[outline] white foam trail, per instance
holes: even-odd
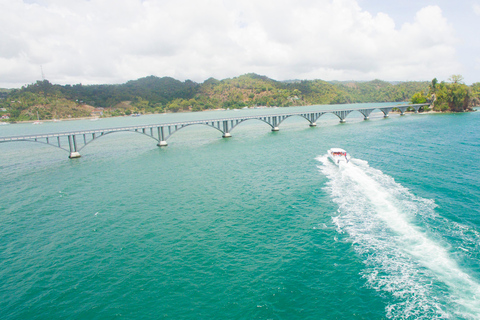
[[[340,232],[347,232],[367,267],[363,274],[371,287],[377,290],[391,292],[394,301],[386,309],[388,318],[406,318],[425,319],[459,317],[470,319],[480,319],[480,285],[465,272],[458,265],[451,257],[446,247],[415,224],[417,215],[435,216],[435,205],[433,201],[416,197],[392,178],[369,166],[367,162],[355,159],[338,167],[328,160],[327,155],[316,158],[323,164],[319,168],[328,178],[327,188],[330,192],[334,201],[339,205],[338,215],[333,218]]]

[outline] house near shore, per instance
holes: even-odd
[[[103,116],[104,108],[102,107],[97,107],[99,108],[95,108],[91,113],[91,116],[98,117]]]

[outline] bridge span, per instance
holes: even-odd
[[[400,105],[381,107],[377,107],[358,109],[328,110],[304,112],[296,112],[277,114],[236,117],[217,119],[145,125],[89,130],[33,135],[4,137],[0,137],[0,143],[22,141],[35,142],[50,145],[64,150],[69,152],[69,158],[77,158],[81,156],[80,151],[90,143],[99,138],[112,133],[129,131],[139,133],[148,136],[157,141],[157,146],[163,147],[168,145],[167,139],[181,129],[193,125],[207,125],[221,132],[224,138],[231,137],[231,131],[240,124],[248,120],[258,120],[270,125],[272,131],[278,131],[281,123],[288,118],[294,116],[298,116],[306,119],[312,127],[316,126],[316,121],[323,115],[329,113],[336,115],[342,123],[346,122],[346,117],[351,113],[355,111],[359,112],[364,116],[364,120],[368,120],[371,113],[376,109],[380,110],[386,118],[390,112],[395,108],[399,110],[403,116],[408,108],[413,108],[417,113],[421,106],[429,106],[429,104],[411,104],[407,105]]]

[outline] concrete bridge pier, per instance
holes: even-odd
[[[279,131],[279,127],[278,126],[281,121],[280,116],[272,116],[274,117],[269,117],[267,123],[269,123],[272,127],[271,131]]]
[[[162,127],[157,127],[158,134],[159,140],[158,139],[159,143],[158,142],[157,146],[162,147],[167,146],[168,144],[166,141],[165,137],[166,137],[164,132],[164,128]],[[168,127],[169,129],[170,132],[170,127]]]
[[[400,115],[403,116],[405,115],[405,111],[406,112],[408,107],[398,107],[397,109],[401,112]]]
[[[228,138],[232,137],[232,136],[229,131],[232,129],[229,125],[228,120],[224,120],[222,124],[222,126],[221,130],[223,133],[222,137],[224,138]],[[233,127],[233,120],[231,126]],[[220,125],[218,125],[219,130],[220,129]]]
[[[69,147],[70,153],[69,158],[71,159],[76,158],[80,158],[81,156],[79,152],[77,151],[77,147],[76,136],[73,134],[68,136]]]
[[[352,110],[339,110],[339,111],[332,112],[340,119],[340,123],[345,123],[346,121],[345,119],[351,111]]]
[[[363,115],[364,115],[364,120],[369,120],[369,116],[373,110],[369,109],[359,109],[361,110],[357,110]]]
[[[394,108],[392,107],[388,107],[384,108],[380,108],[380,109],[384,114],[384,118],[388,118],[389,116],[389,112]]]

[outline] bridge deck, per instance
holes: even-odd
[[[399,105],[380,107],[348,109],[326,110],[296,112],[276,114],[268,114],[248,116],[211,119],[180,122],[164,123],[145,125],[118,127],[108,128],[76,131],[53,133],[30,135],[4,137],[0,137],[0,142],[20,141],[29,140],[53,138],[69,136],[75,136],[89,134],[98,134],[115,132],[140,130],[163,127],[172,127],[179,126],[183,127],[189,125],[200,124],[229,121],[243,121],[251,119],[257,119],[277,117],[287,117],[299,115],[318,114],[323,114],[330,113],[334,114],[342,112],[347,114],[354,111],[359,111],[370,110],[370,112],[376,109],[380,110],[383,109],[404,108],[413,107],[418,108],[429,104],[412,104],[408,105]]]
[[[223,133],[222,137],[226,138],[231,137],[231,130],[244,121],[251,119],[261,120],[271,126],[272,131],[279,131],[278,126],[286,119],[292,116],[300,116],[306,119],[310,124],[310,126],[316,126],[316,121],[324,114],[331,113],[337,116],[341,122],[345,122],[345,118],[352,112],[357,111],[364,115],[364,119],[367,120],[372,111],[378,109],[383,112],[385,117],[388,117],[388,113],[394,108],[398,108],[403,115],[407,108],[412,107],[417,111],[421,107],[429,104],[418,104],[414,105],[401,105],[380,107],[331,110],[324,110],[275,114],[257,115],[203,120],[143,125],[87,130],[30,135],[4,137],[0,137],[0,143],[19,141],[27,141],[46,144],[62,149],[70,153],[70,158],[77,158],[81,156],[79,152],[90,143],[95,140],[108,134],[124,131],[137,132],[148,136],[158,142],[157,146],[162,147],[168,145],[167,140],[171,135],[185,127],[190,125],[201,124],[209,126]]]

